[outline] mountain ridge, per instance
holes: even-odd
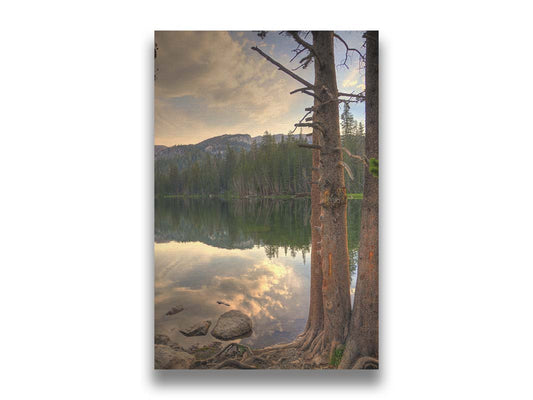
[[[180,145],[169,146],[161,145],[154,145],[154,156],[155,160],[167,159],[182,156],[189,152],[199,151],[208,153],[212,155],[223,156],[226,152],[228,147],[238,151],[242,150],[249,151],[253,144],[259,145],[262,143],[264,135],[252,137],[250,134],[225,134],[206,139],[196,144]],[[273,134],[270,135],[275,143],[279,143],[283,140],[287,140],[289,135],[285,134]],[[312,142],[311,134],[302,134],[302,138],[308,143]],[[301,135],[293,135],[296,139]]]

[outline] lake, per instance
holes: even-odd
[[[205,344],[217,340],[209,334],[205,336],[187,337],[178,331],[206,319],[212,320],[211,330],[220,314],[236,308],[250,316],[253,322],[253,335],[235,341],[257,348],[293,340],[305,327],[309,304],[311,227],[310,222],[311,204],[308,198],[285,200],[259,199],[229,200],[201,198],[197,199],[172,198],[155,200],[155,333],[168,335],[173,341],[186,348],[194,344]],[[352,294],[355,281],[361,207],[361,200],[348,200],[348,242],[352,275]],[[182,312],[168,316],[167,311],[178,304],[185,308]],[[229,307],[216,302],[229,303]]]

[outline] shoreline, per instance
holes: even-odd
[[[253,195],[243,196],[215,194],[210,195],[182,194],[156,196],[156,199],[170,199],[174,198],[195,199],[212,199],[237,200],[262,199],[283,200],[288,200],[306,198],[306,199],[310,198],[310,193],[300,193],[302,194],[280,195],[273,195],[263,196]],[[363,194],[361,193],[347,193],[347,200],[363,200]]]

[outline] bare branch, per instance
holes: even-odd
[[[300,65],[292,70],[295,71],[301,68],[304,69],[308,68],[307,67],[313,59],[313,56],[310,54],[300,60]]]
[[[355,179],[353,177],[353,174],[351,170],[347,164],[343,161],[339,161],[337,165],[340,167],[344,167],[350,178],[351,180]]]
[[[354,48],[350,48],[346,42],[342,37],[335,33],[334,32],[334,37],[341,41],[343,43],[346,48],[345,58],[342,64],[340,65],[344,65],[348,70],[349,68],[346,62],[348,58],[348,55],[350,51],[354,51],[358,53],[360,57],[360,59],[364,61],[366,59],[365,58],[361,52],[358,49]]]
[[[284,72],[290,76],[310,89],[313,89],[314,87],[311,83],[305,80],[299,76],[283,66],[283,65],[273,59],[258,48],[254,46],[255,47],[251,47],[252,50],[256,51],[262,56],[270,62],[278,67],[278,69]]]
[[[312,59],[313,56],[316,59],[320,65],[322,63],[321,62],[312,44],[309,43],[303,39],[299,36],[298,31],[287,31],[288,34],[293,37],[294,40],[300,45],[306,49],[310,52],[310,55],[303,59],[299,62],[302,63],[305,59],[306,61],[303,65],[305,65],[301,68],[306,68]],[[307,61],[307,57],[310,57]],[[294,59],[296,56],[292,58]]]
[[[303,123],[301,122],[305,120],[308,115],[312,112],[313,112],[312,110],[308,110],[308,112],[300,119],[299,123]],[[295,132],[297,128],[297,125],[299,124],[295,124],[295,128],[291,131],[288,133],[292,133],[291,134]]]
[[[362,161],[364,165],[368,167],[368,162],[365,156],[353,155],[349,150],[343,147],[336,147],[338,148],[334,148],[334,150],[339,151],[345,151],[349,157]]]
[[[348,97],[353,97],[360,98],[364,100],[365,96],[365,91],[359,93],[358,94],[350,93],[339,92],[338,95],[339,97],[343,96]]]
[[[322,149],[322,146],[313,144],[304,144],[300,143],[299,145],[298,143],[298,147],[304,148],[317,149],[319,150]]]
[[[298,44],[302,46],[308,50],[314,55],[316,55],[314,49],[314,47],[309,43],[304,40],[299,36],[298,31],[287,31],[288,34],[293,37],[293,38]]]
[[[302,46],[301,50],[299,45],[297,48],[293,50],[295,53],[295,54],[291,59],[289,62],[291,62],[297,57],[304,51],[307,49],[303,47]]]
[[[306,127],[315,128],[323,133],[325,131],[319,122],[313,122],[311,123],[298,123],[294,125],[297,127]]]
[[[298,92],[303,92],[309,89],[310,88],[301,88],[294,90],[290,92],[291,95]]]
[[[306,90],[305,90],[301,92],[308,95],[309,95],[315,98],[320,101],[320,98],[316,95],[315,94],[310,92]],[[315,89],[310,89],[313,90]]]

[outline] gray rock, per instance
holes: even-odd
[[[189,328],[188,329],[180,330],[180,332],[186,336],[202,336],[207,335],[209,328],[211,325],[211,321],[207,320],[206,321],[200,322],[195,324]]]
[[[194,360],[194,356],[183,351],[174,350],[170,347],[166,345],[155,345],[154,357],[155,359],[155,369],[188,369]]]
[[[171,340],[170,340],[169,336],[162,334],[156,334],[155,337],[155,344],[160,344],[167,345],[169,344]]]
[[[215,325],[211,333],[215,338],[222,340],[230,340],[238,338],[252,332],[252,320],[248,316],[237,310],[231,310],[221,315]]]
[[[173,307],[165,314],[168,315],[173,315],[178,313],[184,310],[184,307],[182,305],[178,305],[178,306]]]

